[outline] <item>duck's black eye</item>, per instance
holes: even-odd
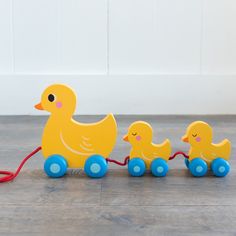
[[[136,133],[132,133],[133,136],[136,136],[138,134]]]
[[[55,96],[53,94],[49,94],[48,96],[48,100],[51,102],[53,102],[55,100]]]
[[[193,137],[196,137],[198,135],[196,134],[192,134]]]

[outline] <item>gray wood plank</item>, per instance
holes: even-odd
[[[198,235],[202,234],[215,235],[234,235],[236,228],[235,223],[236,217],[236,209],[228,206],[178,206],[174,207],[162,206],[131,207],[123,206],[90,207],[61,205],[60,207],[41,205],[43,206],[27,206],[23,207],[15,206],[7,206],[1,208],[0,234],[4,233],[41,233],[44,235],[61,235],[77,233],[77,235],[160,235]]]

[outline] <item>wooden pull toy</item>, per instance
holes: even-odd
[[[217,144],[212,143],[213,133],[211,126],[205,122],[199,121],[195,121],[188,126],[186,133],[182,140],[190,144],[189,156],[182,151],[176,152],[171,156],[171,143],[167,138],[162,144],[155,144],[152,142],[153,136],[153,129],[149,123],[142,121],[137,121],[131,124],[128,129],[128,133],[123,137],[124,141],[131,143],[130,155],[125,158],[123,163],[108,157],[115,146],[117,135],[117,125],[113,114],[109,114],[103,119],[98,122],[92,123],[82,123],[74,120],[73,116],[76,106],[76,93],[69,87],[62,84],[53,84],[44,91],[41,97],[41,102],[34,107],[39,110],[44,110],[50,113],[50,115],[44,129],[42,137],[42,144],[23,159],[16,172],[0,170],[0,182],[6,182],[11,181],[16,178],[25,163],[29,159],[41,150],[45,158],[44,167],[45,173],[50,177],[56,178],[64,176],[68,168],[83,168],[88,177],[97,178],[103,177],[108,171],[108,161],[121,166],[128,165],[128,171],[131,176],[143,176],[146,170],[150,170],[153,175],[159,177],[167,176],[168,168],[168,160],[173,160],[176,156],[181,155],[185,157],[185,163],[193,176],[199,177],[204,176],[209,168],[211,168],[215,176],[222,177],[227,175],[230,170],[230,166],[228,162],[230,157],[231,147],[230,141],[226,139]]]
[[[128,129],[128,133],[124,136],[123,140],[129,142],[132,147],[130,153],[130,160],[128,164],[128,170],[131,176],[141,176],[145,173],[146,169],[150,169],[153,175],[156,176],[161,177],[166,175],[168,171],[168,166],[167,162],[169,159],[171,152],[171,143],[167,138],[162,144],[154,144],[152,141],[153,135],[153,131],[151,125],[146,122],[142,121],[138,121],[133,123],[132,123]]]
[[[107,163],[106,159],[112,151],[116,141],[117,133],[117,126],[115,118],[112,114],[107,115],[103,120],[95,123],[82,123],[75,121],[72,117],[75,111],[76,105],[76,94],[70,87],[60,84],[55,84],[50,86],[43,92],[40,103],[35,106],[36,109],[45,110],[51,113],[43,132],[42,141],[42,152],[46,160],[44,165],[44,169],[47,175],[51,177],[62,177],[66,172],[67,168],[83,168],[86,174],[91,177],[101,177],[105,175],[107,171]]]
[[[213,135],[213,131],[212,127],[208,124],[202,121],[195,121],[189,125],[186,131],[186,134],[182,137],[182,141],[186,142],[190,144],[189,159],[185,159],[186,166],[188,167],[193,176],[201,177],[205,175],[209,167],[210,167],[214,175],[220,177],[226,176],[230,170],[230,166],[228,162],[230,157],[231,149],[231,144],[229,140],[225,139],[217,144],[212,143]]]

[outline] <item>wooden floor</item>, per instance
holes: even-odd
[[[169,162],[170,170],[166,178],[156,178],[147,173],[144,177],[134,178],[129,176],[126,167],[120,167],[110,164],[107,176],[102,179],[89,179],[82,170],[70,170],[64,179],[50,179],[43,173],[43,158],[40,153],[27,163],[19,177],[13,182],[5,184],[0,184],[0,235],[55,235],[59,236],[72,235],[155,235],[236,235],[236,160],[235,156],[236,146],[236,116],[201,116],[197,117],[187,116],[117,116],[119,135],[116,146],[111,157],[121,161],[128,153],[130,146],[121,140],[130,123],[136,120],[147,120],[153,125],[155,132],[154,141],[160,142],[167,137],[172,141],[173,151],[182,150],[187,152],[188,145],[179,141],[189,123],[194,120],[201,119],[213,125],[215,133],[214,138],[215,143],[226,137],[232,141],[233,148],[230,174],[224,178],[215,178],[210,172],[205,178],[193,178],[184,165],[182,156]],[[0,169],[15,169],[23,157],[40,144],[41,135],[46,119],[45,117],[15,116],[17,117],[0,117]],[[100,119],[100,117],[82,116],[79,120],[88,122]]]

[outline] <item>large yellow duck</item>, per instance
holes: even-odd
[[[189,143],[191,147],[190,146],[189,155],[189,159],[190,161],[196,158],[201,158],[207,162],[209,165],[214,159],[218,158],[222,158],[229,161],[231,149],[231,144],[229,140],[228,139],[224,139],[224,140],[217,144],[212,143],[213,136],[213,132],[212,127],[208,124],[202,121],[195,121],[188,126],[186,133],[182,138],[182,141]]]
[[[163,143],[159,144],[155,144],[152,142],[153,136],[153,131],[151,125],[146,122],[142,121],[137,121],[133,123],[132,123],[128,129],[128,133],[123,137],[123,140],[128,142],[130,143],[132,147],[130,153],[130,159],[139,157],[139,158],[143,159],[145,163],[147,168],[150,169],[151,162],[156,158],[161,158],[167,161],[168,161],[171,153],[171,144],[169,140],[167,138]]]
[[[75,121],[72,117],[75,111],[76,105],[76,93],[69,87],[62,84],[55,84],[50,86],[43,92],[40,103],[34,107],[40,110],[45,110],[51,113],[51,114],[44,129],[42,140],[42,151],[45,158],[46,158],[54,154],[62,155],[67,161],[70,168],[83,168],[86,160],[90,155],[97,154],[102,155],[105,159],[110,154],[115,144],[117,135],[117,125],[114,116],[111,114],[107,115],[103,120],[95,123],[82,123]]]

